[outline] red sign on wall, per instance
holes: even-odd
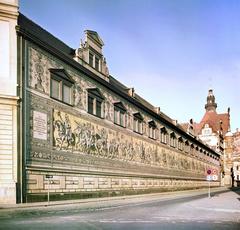
[[[207,172],[208,175],[211,175],[212,174],[212,170],[210,169],[208,169]]]

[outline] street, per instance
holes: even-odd
[[[228,230],[240,229],[240,189],[236,190],[223,190],[216,192],[212,192],[212,197],[208,199],[207,190],[176,192],[165,194],[157,194],[128,198],[105,201],[87,202],[79,204],[58,205],[46,207],[12,208],[4,208],[0,209],[0,228],[5,230],[10,229],[45,229],[43,230],[54,229],[106,230],[115,229],[123,230],[148,229],[190,229],[230,229]]]

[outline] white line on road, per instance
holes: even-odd
[[[223,212],[236,213],[240,213],[240,210],[234,209],[230,209],[216,208],[210,208],[200,207],[196,207],[194,208],[199,209],[211,211]]]

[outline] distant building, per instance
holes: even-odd
[[[142,193],[207,187],[206,172],[209,167],[218,172],[220,168],[220,154],[184,131],[177,123],[141,97],[135,92],[134,88],[127,87],[110,75],[102,49],[104,44],[97,32],[89,30],[85,30],[85,41],[81,43],[79,48],[73,49],[33,22],[18,12],[18,0],[0,0],[0,71],[0,202],[8,203],[42,201],[47,200],[48,190],[54,200]],[[211,186],[219,186],[219,181],[214,181]]]
[[[205,105],[205,109],[206,111],[200,123],[195,123],[194,125],[195,135],[197,135],[203,142],[207,144],[218,152],[222,154],[223,154],[224,150],[224,137],[226,134],[230,129],[230,109],[228,109],[227,113],[220,113],[222,114],[217,113],[216,108],[217,108],[217,104],[215,101],[215,97],[211,88],[208,93],[207,99],[207,103]]]
[[[233,135],[233,150],[232,159],[233,164],[232,166],[233,168],[232,173],[233,171],[234,182],[234,186],[240,186],[240,131],[238,128],[235,133]]]
[[[228,186],[232,186],[234,184],[233,180],[239,180],[239,164],[240,142],[239,131],[233,134],[230,128],[230,108],[228,108],[227,112],[219,114],[216,110],[217,109],[217,105],[214,94],[211,88],[208,93],[207,99],[207,103],[205,105],[205,109],[206,111],[200,123],[193,122],[192,119],[187,123],[181,124],[185,131],[199,139],[217,152],[221,155],[221,167],[222,185]]]

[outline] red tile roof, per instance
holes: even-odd
[[[201,134],[201,131],[205,124],[208,124],[211,129],[212,127],[212,131],[215,133],[220,130],[220,127],[222,126],[223,137],[227,133],[229,126],[229,122],[230,118],[228,113],[218,114],[217,115],[216,111],[206,111],[206,112],[201,121],[199,124],[195,123],[194,124],[194,128],[197,135]],[[222,121],[222,125],[219,124],[221,124]]]

